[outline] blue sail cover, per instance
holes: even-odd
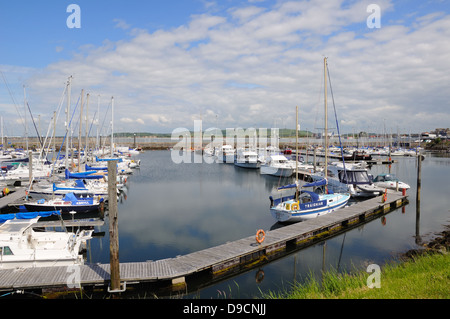
[[[110,161],[116,161],[121,162],[123,161],[122,158],[98,158],[96,155],[96,160],[97,162]]]
[[[55,183],[53,183],[53,191],[62,190],[88,190],[85,186],[82,180],[78,179],[76,179],[75,182],[76,187],[57,187]]]
[[[64,201],[70,201],[73,203],[71,204],[76,204],[77,200],[78,200],[76,196],[75,197],[74,193],[67,193],[63,198]]]
[[[302,187],[316,187],[323,186],[327,185],[327,179],[324,179],[314,182],[303,185]]]
[[[293,183],[295,184],[290,184],[276,188],[279,190],[284,189],[294,188],[297,188],[297,184]]]
[[[18,213],[4,214],[0,214],[0,223],[4,223],[5,221],[10,220],[15,218],[20,219],[30,219],[35,218],[38,216],[44,217],[48,217],[54,215],[60,215],[62,211],[40,211],[38,212],[26,212]]]
[[[107,171],[108,169],[108,167],[94,167],[90,166],[87,164],[85,164],[85,169],[86,171],[99,170]]]
[[[66,179],[100,179],[104,177],[103,175],[91,175],[98,172],[96,171],[89,171],[77,173],[71,173],[67,168],[65,171],[65,175]]]

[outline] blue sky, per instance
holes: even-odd
[[[23,84],[27,89],[27,95],[34,115],[40,114],[44,126],[48,124],[53,113],[57,108],[68,77],[73,76],[72,96],[75,102],[82,89],[99,98],[102,109],[107,108],[111,96],[115,97],[116,108],[115,127],[118,131],[148,131],[169,132],[178,127],[193,128],[193,120],[202,118],[205,127],[293,127],[296,104],[300,106],[301,128],[316,131],[321,126],[323,56],[328,56],[339,120],[345,131],[381,131],[385,124],[397,131],[431,130],[436,127],[449,127],[449,90],[445,88],[450,81],[450,6],[446,0],[415,1],[315,0],[310,1],[258,0],[239,1],[235,0],[103,1],[57,1],[5,0],[0,3],[0,69],[14,96],[13,101],[2,78],[0,82],[0,109],[7,123],[22,124]],[[81,29],[71,29],[66,26],[67,6],[73,2],[81,7]],[[365,10],[372,2],[381,8],[381,28],[369,28],[366,21],[370,14]],[[10,134],[23,135],[20,125],[6,128]]]

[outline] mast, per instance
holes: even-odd
[[[67,100],[66,115],[66,138],[65,157],[65,168],[68,169],[69,167],[68,159],[69,145],[69,127],[70,115],[69,117],[70,109],[70,102],[71,86],[71,82],[72,76],[70,76],[68,80]]]
[[[298,128],[298,106],[296,106],[296,182],[298,182]]]
[[[112,112],[111,129],[111,157],[113,156],[114,140],[114,99],[112,96],[111,100]]]
[[[97,104],[97,109],[96,130],[97,128],[96,135],[96,150],[98,151],[100,149],[99,142],[99,117],[100,111],[99,113],[100,107],[100,95],[98,95]]]
[[[81,172],[81,144],[82,126],[83,107],[84,88],[83,90],[82,88],[81,95],[80,116],[79,122],[79,126],[78,145],[78,172]]]
[[[90,95],[91,94],[87,93],[86,102],[86,117],[85,138],[85,150],[84,152],[86,160],[89,149],[89,142],[88,138],[89,130],[88,132],[89,121],[88,117],[89,109],[89,97]]]
[[[28,138],[27,121],[27,117],[26,96],[26,92],[25,85],[23,85],[24,95],[24,117],[25,131],[26,149],[28,155]]]
[[[325,56],[324,61],[324,92],[325,96],[324,98],[325,104],[324,102],[325,112],[325,127],[324,131],[325,137],[325,165],[324,176],[326,180],[327,178],[327,171],[328,151],[328,129],[327,122],[328,124],[327,99],[327,59]],[[327,184],[325,187],[326,193],[328,193]]]

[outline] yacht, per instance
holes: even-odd
[[[292,176],[295,171],[295,164],[290,161],[283,155],[269,155],[265,160],[265,162],[261,164],[260,169],[260,174],[266,174],[275,176],[288,177]]]
[[[38,231],[33,228],[39,227],[38,221],[40,216],[29,219],[11,219],[4,222],[0,227],[0,269],[32,268],[37,267],[63,266],[78,265],[84,264],[83,256],[80,252],[87,241],[92,238],[92,230],[83,230],[76,233],[61,231]]]

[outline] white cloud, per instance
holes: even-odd
[[[115,96],[117,118],[131,131],[137,123],[149,131],[170,131],[177,127],[193,127],[192,118],[203,114],[204,128],[217,125],[221,127],[271,126],[276,121],[287,127],[295,127],[295,105],[301,106],[300,122],[303,128],[322,127],[317,115],[322,109],[323,56],[328,56],[334,94],[339,118],[349,132],[355,124],[364,130],[370,125],[382,127],[383,119],[406,130],[414,129],[425,130],[440,126],[447,127],[450,119],[448,103],[450,96],[446,87],[450,81],[450,16],[443,13],[417,15],[414,25],[390,25],[384,20],[380,29],[367,29],[367,1],[353,1],[347,4],[339,0],[325,1],[295,1],[281,2],[273,7],[262,9],[251,4],[246,7],[232,8],[222,15],[203,14],[192,16],[190,23],[168,30],[158,30],[152,33],[142,30],[133,34],[131,39],[113,43],[105,42],[104,46],[85,48],[82,54],[70,60],[56,62],[29,80],[34,96],[42,95],[42,101],[54,107],[60,90],[69,75],[74,75],[73,97],[83,88],[95,94],[101,94],[103,109],[110,96]],[[395,7],[388,1],[378,1],[384,12],[395,12]],[[429,117],[416,117],[425,108],[431,113]],[[123,20],[117,19],[117,27],[128,27]],[[434,110],[440,115],[433,120]]]

